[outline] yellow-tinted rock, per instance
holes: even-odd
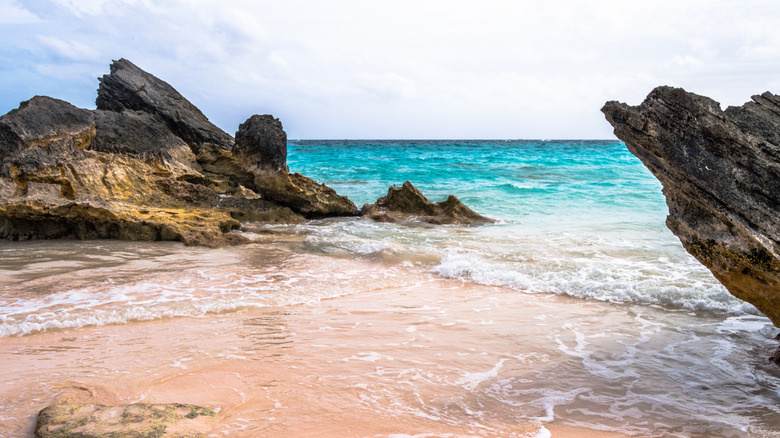
[[[205,437],[212,428],[216,420],[216,412],[200,406],[181,404],[137,404],[110,406],[98,404],[70,403],[60,403],[45,408],[39,413],[35,430],[35,438],[160,438]]]
[[[355,205],[331,189],[298,174],[287,175],[285,135],[279,122],[270,116],[251,118],[274,121],[266,128],[255,126],[240,148],[236,148],[232,137],[210,123],[202,113],[168,84],[145,72],[126,60],[119,60],[112,65],[110,74],[101,79],[97,110],[80,109],[60,100],[37,96],[0,118],[0,238],[21,239],[76,238],[82,239],[109,238],[132,240],[177,240],[186,244],[216,246],[246,242],[245,238],[230,232],[240,227],[242,222],[300,223],[304,218],[356,214]],[[275,152],[273,169],[267,167],[262,155],[267,153],[266,137],[272,138]]]

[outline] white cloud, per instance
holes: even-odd
[[[146,0],[53,0],[53,2],[67,9],[77,17],[90,16],[97,16],[106,13],[110,14],[112,9],[125,4],[134,5],[140,1],[147,6],[149,5]]]
[[[23,7],[13,0],[0,0],[0,25],[17,24],[25,24],[34,23],[40,21],[39,17]]]
[[[96,61],[99,55],[99,52],[87,44],[77,41],[65,41],[54,37],[39,35],[37,38],[42,46],[50,50],[60,57],[75,61]]]
[[[673,61],[677,66],[685,68],[696,68],[700,67],[704,64],[702,60],[690,55],[676,55],[673,57]]]
[[[558,2],[402,0],[386,3],[345,0],[322,2],[291,0],[282,2],[181,0],[140,1],[101,0],[33,2],[28,13],[47,21],[0,34],[0,59],[14,59],[16,84],[31,70],[52,77],[57,64],[79,63],[83,68],[63,68],[56,80],[71,92],[94,93],[94,77],[107,71],[110,59],[125,57],[174,85],[228,132],[253,112],[269,112],[281,117],[292,137],[609,137],[612,132],[598,110],[605,100],[616,99],[638,104],[655,84],[679,85],[727,104],[742,104],[750,95],[771,88],[780,69],[779,11],[773,1],[751,0],[740,2],[717,0],[595,1],[562,0]],[[32,82],[20,91],[40,86],[41,76],[29,75]],[[16,103],[19,97],[13,89],[0,96]],[[0,8],[21,8],[6,0],[0,0]]]
[[[380,74],[368,73],[358,73],[356,76],[357,83],[371,95],[376,98],[385,99],[413,99],[418,95],[413,80],[394,73],[384,73]]]

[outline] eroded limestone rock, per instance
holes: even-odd
[[[174,438],[186,437],[191,438],[205,437],[213,427],[216,420],[216,413],[209,409],[195,405],[179,404],[137,404],[110,406],[84,403],[59,403],[45,408],[38,415],[35,431],[36,438]]]
[[[494,220],[478,214],[466,206],[455,196],[451,195],[444,201],[436,203],[430,201],[414,186],[407,180],[399,187],[393,186],[389,188],[387,195],[378,199],[375,204],[366,204],[361,208],[360,215],[382,222],[399,222],[412,220],[435,224],[480,224],[496,222]]]
[[[735,296],[752,304],[772,320],[776,326],[780,326],[780,96],[766,92],[740,107],[730,107],[722,111],[718,102],[677,88],[659,87],[650,93],[641,105],[633,106],[613,101],[606,103],[602,111],[613,126],[615,133],[661,182],[669,210],[666,224],[681,241],[686,250],[712,271],[715,277]]]
[[[186,244],[217,246],[241,243],[248,240],[230,231],[240,228],[242,222],[299,223],[308,218],[357,214],[354,204],[331,189],[299,174],[288,174],[286,163],[286,136],[279,121],[271,116],[252,116],[239,130],[241,141],[236,146],[232,137],[215,126],[193,105],[168,84],[122,58],[111,65],[111,73],[101,78],[96,111],[81,109],[61,100],[37,96],[0,118],[0,237],[9,239],[74,238],[114,238],[132,240],[178,240]]]

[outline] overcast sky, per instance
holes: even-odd
[[[776,0],[530,1],[368,1],[358,1],[39,0],[0,0],[0,113],[5,113],[37,93],[63,99],[81,107],[94,108],[98,77],[108,72],[111,60],[124,57],[174,86],[219,126],[233,135],[239,124],[254,113],[269,113],[281,119],[290,138],[614,138],[599,109],[606,100],[615,99],[637,105],[657,85],[672,85],[712,97],[726,106],[743,104],[751,95],[769,90],[780,94],[780,7]]]

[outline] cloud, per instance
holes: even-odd
[[[412,80],[397,74],[388,72],[379,74],[371,73],[360,73],[356,74],[356,82],[373,97],[381,99],[414,99],[417,95],[417,91]]]
[[[0,0],[0,25],[19,24],[25,24],[34,23],[40,21],[39,17],[23,7],[17,4],[17,2],[13,0]]]
[[[38,35],[38,39],[42,47],[47,48],[57,56],[74,61],[97,60],[99,52],[85,43],[77,41],[65,41],[54,37]]]
[[[283,2],[180,0],[42,0],[21,6],[7,0],[0,0],[0,13],[28,23],[0,33],[0,88],[0,110],[9,110],[31,95],[52,91],[72,102],[94,101],[95,77],[107,72],[110,60],[125,57],[172,84],[228,132],[254,112],[272,113],[282,119],[291,137],[545,137],[611,137],[611,130],[598,111],[604,101],[614,99],[638,104],[654,85],[676,85],[715,98],[726,105],[743,103],[750,95],[773,87],[780,67],[780,38],[776,29],[780,14],[773,1],[674,0],[585,2],[569,0],[555,2],[402,0],[386,3],[345,0],[314,2],[291,0]]]

